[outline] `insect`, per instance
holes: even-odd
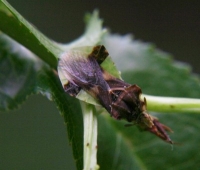
[[[109,55],[106,49],[103,45],[99,45],[94,47],[90,52],[84,52],[80,50],[76,49],[71,50],[64,53],[59,60],[58,65],[58,74],[60,78],[64,88],[65,92],[72,96],[76,96],[81,90],[85,91],[98,101],[108,112],[110,116],[118,120],[123,119],[127,120],[130,123],[126,126],[133,125],[137,125],[140,129],[146,130],[156,135],[165,141],[169,143],[173,143],[165,131],[171,131],[171,129],[158,121],[158,119],[148,114],[146,108],[147,103],[145,97],[144,100],[139,99],[142,92],[140,87],[136,85],[131,85],[118,78],[114,77],[102,68],[101,65],[108,56]]]

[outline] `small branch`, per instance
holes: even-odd
[[[186,98],[167,97],[165,97],[146,95],[145,94],[140,96],[143,101],[144,97],[145,97],[147,101],[147,108],[149,111],[164,112],[170,112],[175,113],[173,112],[185,113],[189,112],[196,113],[200,113],[200,99]]]
[[[98,134],[97,125],[97,118],[94,112],[94,106],[81,102],[81,105],[83,113],[84,127],[84,170],[98,170],[99,168],[99,166],[97,164],[97,132]]]

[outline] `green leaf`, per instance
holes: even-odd
[[[5,110],[17,108],[27,97],[29,95],[33,93],[35,93],[36,79],[36,73],[37,71],[40,67],[41,61],[39,60],[31,53],[25,48],[9,38],[6,35],[0,34],[0,110]]]
[[[147,132],[141,132],[135,127],[123,127],[127,122],[114,120],[106,113],[102,113],[99,117],[98,156],[98,162],[101,169],[113,169],[117,170],[130,169],[180,169],[197,169],[200,165],[200,154],[196,148],[200,147],[199,141],[200,139],[199,133],[200,127],[199,121],[200,119],[200,115],[187,113],[183,114],[168,114],[150,113],[159,118],[160,121],[170,127],[175,132],[169,136],[171,136],[172,140],[179,143],[171,146],[158,138]],[[105,46],[118,67],[122,72],[122,78],[128,82],[133,84],[137,84],[142,87],[143,92],[153,95],[196,97],[200,97],[200,84],[199,77],[191,74],[188,66],[178,62],[174,62],[169,55],[157,49],[150,44],[143,43],[135,40],[132,40],[130,36],[108,35],[102,42]]]
[[[137,170],[141,169],[145,170],[146,169],[141,158],[140,160],[137,155],[132,153],[132,144],[129,140],[129,137],[127,137],[117,129],[116,130],[114,126],[112,123],[113,120],[108,120],[112,118],[106,118],[106,116],[102,115],[101,114],[98,118],[98,164],[100,165],[100,169],[107,170],[114,170],[137,169]],[[118,126],[120,124],[122,129],[125,126],[121,125],[121,122],[117,122]],[[104,114],[108,114],[106,113],[101,113]]]
[[[34,94],[39,92],[43,94],[51,100],[55,102],[61,114],[64,118],[65,123],[67,127],[69,137],[69,141],[71,142],[76,163],[78,169],[82,169],[83,165],[83,123],[81,111],[79,102],[75,99],[67,95],[64,91],[62,87],[59,79],[56,73],[29,51],[25,48],[5,35],[1,34],[0,37],[0,110],[4,111],[9,109],[13,109],[19,106],[29,95]]]
[[[175,131],[170,137],[175,141],[181,143],[181,145],[174,145],[173,152],[170,145],[165,143],[156,137],[147,132],[141,133],[134,127],[124,128],[125,122],[114,120],[106,113],[99,116],[98,158],[98,163],[101,169],[173,169],[198,169],[200,165],[200,155],[197,148],[199,148],[199,115],[189,114],[162,114],[154,113],[161,121],[171,127]],[[50,99],[55,101],[67,124],[69,137],[73,147],[74,155],[78,169],[82,169],[83,165],[82,155],[83,143],[83,133],[82,116],[80,110],[79,104],[76,99],[71,98],[64,93],[59,80],[55,72],[34,57],[28,58],[34,55],[28,52],[21,46],[13,44],[3,36],[0,47],[1,48],[0,69],[0,88],[2,93],[0,95],[0,105],[3,110],[15,108],[32,93],[39,92],[43,93]],[[123,79],[128,82],[133,84],[135,83],[142,87],[144,93],[155,95],[174,96],[181,97],[200,97],[200,88],[199,77],[191,75],[189,67],[182,64],[173,62],[169,55],[158,50],[151,45],[132,40],[128,35],[124,37],[113,35],[107,35],[102,43],[103,43],[121,71]],[[37,30],[9,5],[5,0],[0,0],[0,29],[5,33],[32,51],[53,68],[57,67],[57,58],[63,51],[79,46],[95,45],[100,42],[105,32],[101,26],[102,21],[98,17],[98,13],[89,16],[87,28],[85,34],[79,39],[70,44],[66,45],[58,44],[50,40]],[[111,61],[110,61],[106,67],[111,66]]]
[[[6,110],[7,108],[12,109],[21,104],[22,100],[26,100],[27,96],[33,93],[39,92],[45,95],[51,100],[55,101],[59,110],[63,116],[67,127],[69,139],[72,145],[75,161],[76,161],[77,169],[83,169],[83,123],[81,111],[78,101],[66,95],[62,87],[59,79],[55,72],[43,62],[35,57],[32,53],[8,37],[2,34],[1,48],[0,69],[0,89],[2,93],[0,95],[0,104],[2,110]],[[57,59],[61,53],[68,49],[87,44],[93,46],[100,42],[105,31],[106,30],[102,30],[102,22],[98,17],[98,12],[94,12],[94,15],[87,15],[87,23],[88,23],[86,31],[84,35],[76,41],[67,45],[58,44],[50,40],[37,30],[29,23],[5,1],[3,0],[0,3],[0,20],[2,21],[0,24],[0,29],[5,33],[29,49],[36,54],[52,68],[56,68],[57,63]]]
[[[131,84],[138,84],[142,89],[144,94],[158,95],[162,96],[183,97],[194,97],[199,98],[200,94],[200,81],[199,77],[191,73],[191,68],[187,64],[179,62],[173,62],[172,56],[160,50],[156,49],[154,45],[142,42],[135,40],[133,42],[131,36],[108,35],[102,43],[103,43],[109,52],[118,69],[122,72],[122,78],[127,82]]]
[[[74,157],[76,164],[78,170],[81,170],[83,167],[83,122],[82,113],[80,108],[80,104],[77,99],[74,98],[65,93],[62,87],[59,79],[57,75],[54,71],[47,69],[45,70],[44,70],[38,74],[38,90],[43,93],[47,95],[49,99],[51,99],[56,103],[57,107],[61,114],[64,118],[65,123],[67,127],[68,134],[69,140],[72,146]]]

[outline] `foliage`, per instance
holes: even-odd
[[[55,70],[57,63],[57,59],[61,53],[68,49],[80,46],[96,45],[97,43],[104,44],[117,67],[121,71],[123,79],[129,83],[133,84],[137,84],[142,88],[143,92],[153,95],[157,95],[179,97],[189,97],[198,98],[200,95],[200,82],[199,77],[191,74],[189,66],[179,62],[174,62],[170,55],[157,49],[151,44],[143,43],[133,39],[129,36],[123,36],[106,33],[102,26],[102,22],[98,17],[97,11],[86,17],[87,24],[85,34],[75,41],[70,44],[59,44],[51,41],[33,27],[5,1],[0,1],[0,28],[3,32],[0,36],[0,110],[7,110],[16,108],[32,94],[39,93],[43,94],[55,102],[68,128],[68,135],[72,146],[77,168],[81,170],[83,166],[83,127],[81,110],[78,101],[65,94]],[[125,122],[113,120],[106,112],[98,116],[98,163],[101,169],[113,169],[117,170],[132,169],[157,169],[162,167],[162,169],[186,169],[190,168],[194,169],[200,166],[200,154],[196,148],[200,147],[199,141],[200,137],[198,134],[200,127],[198,121],[200,117],[198,114],[185,113],[161,114],[153,112],[159,119],[173,129],[174,133],[170,135],[173,141],[180,143],[182,145],[174,145],[172,150],[170,145],[165,143],[151,134],[144,132],[141,133],[135,126],[128,128],[124,127]],[[113,62],[109,60],[105,67],[109,67],[113,68]]]

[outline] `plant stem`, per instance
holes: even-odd
[[[94,112],[94,106],[90,104],[87,104],[83,102],[81,102],[81,105],[83,113],[84,127],[84,170],[95,170],[99,169],[99,166],[97,164],[97,132],[98,134],[97,127],[97,118]]]
[[[182,113],[190,112],[195,113],[200,113],[200,99],[184,98],[169,97],[165,97],[146,95],[145,94],[141,95],[141,97],[142,101],[144,98],[145,97],[147,101],[147,108],[149,111],[162,112],[168,112],[175,113],[173,112],[179,113],[177,112]]]

